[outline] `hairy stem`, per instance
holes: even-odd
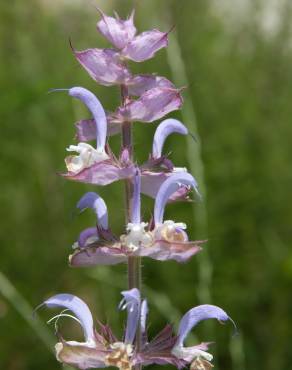
[[[128,259],[128,289],[136,288],[141,291],[141,257],[131,256]],[[132,128],[131,122],[124,122],[122,128],[122,148],[127,148],[129,152],[130,158],[132,161],[133,157]],[[130,179],[125,179],[125,198],[126,220],[126,224],[131,221],[131,205],[133,193],[133,184]],[[126,87],[122,85],[121,90],[121,98],[123,107],[126,104],[128,96],[128,92]],[[136,346],[138,352],[141,346],[141,334],[140,321],[139,321],[136,338]],[[137,364],[135,367],[136,370],[140,370],[142,366]]]

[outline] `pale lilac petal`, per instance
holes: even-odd
[[[174,260],[180,263],[184,263],[185,262],[194,255],[201,251],[203,249],[199,246],[202,244],[202,241],[187,242],[175,243],[162,240],[160,241],[156,241],[155,244],[150,247],[146,248],[142,248],[139,252],[139,256],[148,257],[157,260],[161,261]]]
[[[119,248],[102,246],[103,245],[95,247],[91,246],[83,250],[76,251],[73,255],[69,256],[69,264],[73,267],[83,267],[101,265],[115,265],[127,261],[127,256]]]
[[[154,207],[154,220],[155,224],[159,224],[163,222],[163,218],[165,206],[170,196],[174,193],[183,185],[192,187],[196,192],[198,186],[196,181],[193,176],[186,172],[180,172],[171,175],[161,186],[157,194]]]
[[[92,348],[88,346],[80,344],[80,345],[75,344],[71,346],[70,342],[61,342],[56,345],[57,357],[58,361],[73,367],[83,370],[95,368],[102,368],[106,367],[105,363],[105,359],[106,353],[105,349]]]
[[[89,119],[85,120],[81,120],[75,123],[76,131],[76,139],[80,142],[86,142],[91,141],[96,139],[97,135],[96,125],[94,119]],[[117,134],[120,133],[121,129],[121,124],[111,122],[109,115],[107,118],[107,134],[108,136],[112,136]]]
[[[169,177],[174,174],[171,172],[161,172],[143,171],[141,175],[141,192],[155,199],[159,190],[161,186]],[[190,191],[190,187],[183,185],[181,185],[176,192],[175,192],[169,197],[169,201],[188,200],[188,195]]]
[[[131,15],[128,19],[124,20],[111,17],[106,15],[101,11],[99,10],[101,14],[102,19],[97,23],[97,28],[100,33],[111,43],[117,48],[120,49],[124,48],[128,42],[132,40],[136,33],[136,29],[133,22],[134,16],[134,10]]]
[[[105,112],[100,102],[95,95],[88,90],[84,88],[80,87],[74,87],[69,90],[69,95],[78,99],[82,101],[87,107],[92,114],[96,125],[96,135],[97,149],[101,150],[103,151],[105,146],[107,133],[107,121],[106,117]]]
[[[140,62],[144,61],[153,57],[158,50],[167,46],[168,44],[168,34],[155,29],[153,30],[144,32],[135,37],[132,41],[128,43],[122,51],[122,54],[124,58],[130,59],[136,62]]]
[[[102,85],[107,86],[124,84],[126,80],[130,77],[130,73],[123,63],[122,64],[119,58],[119,53],[111,49],[89,49],[81,51],[74,51],[75,56],[78,61],[95,81]]]
[[[175,119],[166,119],[159,124],[155,132],[154,138],[153,142],[152,153],[153,158],[160,158],[162,155],[162,151],[164,143],[166,139],[170,134],[174,133],[178,133],[183,135],[187,135],[188,131],[186,127],[179,121]]]
[[[179,90],[171,88],[158,88],[160,87],[146,91],[138,100],[133,100],[128,103],[123,107],[119,108],[117,112],[113,114],[113,121],[118,122],[131,121],[152,122],[161,118],[170,112],[176,110],[180,108],[182,104],[182,98]]]
[[[130,165],[126,167],[121,167],[117,164],[116,164],[111,160],[104,160],[106,161],[99,162],[88,168],[86,168],[80,172],[76,174],[69,172],[61,175],[68,179],[85,183],[99,185],[103,186],[122,179],[129,178],[133,176],[135,172],[135,165]]]
[[[108,213],[106,204],[104,201],[97,193],[93,192],[88,192],[81,198],[77,204],[77,208],[81,210],[82,211],[86,208],[92,208],[95,212],[97,217],[98,223],[102,228],[107,230],[108,228]]]
[[[146,333],[146,326],[148,311],[148,307],[147,300],[143,300],[141,306],[141,310],[140,321],[142,335],[144,333]]]
[[[126,83],[128,90],[129,95],[137,96],[141,96],[145,92],[154,88],[162,87],[171,88],[175,88],[172,82],[167,79],[164,77],[148,74],[143,74],[141,75],[135,75],[129,78]]]
[[[185,339],[194,326],[196,326],[200,321],[208,319],[216,319],[223,322],[229,320],[229,315],[219,307],[212,305],[202,305],[195,307],[188,311],[183,317],[180,322],[178,332],[178,338],[175,346],[182,346]]]
[[[81,248],[85,248],[88,244],[89,240],[94,239],[95,239],[96,242],[99,238],[97,227],[91,227],[84,230],[79,234],[78,241],[78,247]]]
[[[94,341],[94,336],[93,319],[90,311],[86,303],[76,296],[69,294],[58,294],[48,299],[43,303],[50,308],[61,307],[65,308],[73,312],[73,313],[79,321],[83,329],[84,335],[87,342]]]
[[[124,298],[121,302],[119,307],[122,309],[127,309],[127,322],[124,342],[127,343],[132,344],[134,340],[136,333],[138,323],[140,319],[141,299],[139,290],[137,288],[133,288],[133,289],[121,292]]]
[[[141,175],[139,169],[137,169],[135,174],[133,178],[133,194],[132,205],[131,222],[134,224],[140,224],[141,220],[141,194],[140,196],[141,188]]]

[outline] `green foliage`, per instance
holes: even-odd
[[[185,138],[174,136],[167,141],[166,149],[179,167],[189,161],[189,167],[201,160],[205,175],[208,233],[198,227],[198,221],[194,222],[192,204],[169,205],[167,212],[168,218],[187,222],[192,237],[210,239],[203,253],[184,266],[171,262],[144,261],[144,290],[149,293],[151,333],[201,301],[202,289],[207,289],[214,304],[222,306],[237,323],[240,337],[231,338],[231,327],[201,324],[195,334],[202,341],[217,341],[214,347],[218,369],[255,370],[288,369],[292,359],[288,346],[292,325],[290,312],[292,308],[291,290],[292,274],[291,229],[292,209],[290,204],[292,175],[291,167],[292,107],[290,103],[292,82],[291,23],[291,6],[289,0],[283,2],[278,29],[268,33],[262,30],[259,20],[264,1],[255,1],[248,12],[233,17],[223,16],[211,0],[149,0],[135,3],[139,29],[176,27],[176,35],[184,64],[189,97],[197,118],[196,126],[188,122],[190,128],[200,139],[202,146],[202,159],[187,154]],[[65,181],[55,174],[64,169],[65,146],[73,142],[74,132],[73,122],[88,115],[81,105],[62,93],[47,95],[51,87],[67,87],[81,85],[94,91],[109,111],[118,104],[119,96],[115,89],[98,87],[79,66],[72,56],[68,41],[69,35],[77,49],[105,45],[94,29],[98,14],[88,2],[14,0],[1,2],[0,9],[1,153],[0,157],[1,179],[1,226],[0,230],[2,271],[31,306],[37,306],[45,297],[58,292],[75,293],[86,300],[98,319],[111,322],[118,332],[123,316],[116,314],[115,308],[119,300],[120,285],[126,286],[125,266],[86,270],[69,269],[66,262],[71,246],[80,230],[95,222],[89,211],[76,218],[74,207],[79,197],[92,187]],[[61,367],[40,339],[19,313],[3,290],[0,294],[0,367],[7,370],[57,369]],[[108,201],[111,222],[117,232],[122,231],[124,211],[122,184],[114,184],[105,189],[97,189]],[[179,79],[166,51],[161,51],[156,59],[134,67],[145,72],[155,71],[170,78]],[[154,126],[137,123],[134,130],[138,160],[146,159],[150,148]],[[133,5],[132,1],[98,2],[99,7],[119,10],[122,15],[127,15]],[[67,321],[61,326],[66,338],[81,336],[75,325]],[[212,269],[205,285],[203,272],[200,268],[205,252]],[[152,200],[146,200],[143,211],[146,217],[151,214]],[[40,312],[44,323],[51,313]],[[119,141],[113,138],[113,147],[118,149]],[[186,117],[183,112],[175,114],[179,118]],[[194,155],[199,151],[193,141]],[[195,211],[202,206],[194,204]]]

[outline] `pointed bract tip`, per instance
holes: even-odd
[[[194,134],[190,132],[189,133],[189,134],[193,140],[197,143],[198,141],[195,135],[196,134]]]
[[[133,21],[135,14],[135,9],[133,9],[129,17],[129,20]]]
[[[92,4],[93,6],[97,11],[101,17],[103,20],[104,18],[104,14],[102,10],[97,6],[94,4]]]
[[[175,23],[174,26],[173,24],[167,33],[167,35],[171,33],[176,27]]]
[[[71,37],[69,37],[69,44],[71,49],[73,53],[75,53],[75,49],[72,42]]]

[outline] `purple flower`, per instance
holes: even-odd
[[[221,308],[211,305],[203,305],[192,308],[181,319],[177,335],[173,335],[171,326],[167,325],[155,338],[148,342],[146,331],[146,322],[148,309],[146,300],[141,301],[140,291],[134,287],[133,289],[121,292],[123,298],[119,305],[120,310],[127,309],[127,321],[123,338],[120,342],[115,336],[109,326],[100,324],[99,332],[94,327],[92,315],[86,303],[76,296],[69,294],[58,294],[46,300],[41,306],[45,305],[49,308],[59,308],[66,309],[48,321],[51,322],[62,317],[70,317],[79,323],[83,331],[85,341],[83,342],[61,340],[55,347],[57,359],[63,363],[83,370],[91,368],[101,368],[113,365],[121,370],[129,370],[137,364],[145,365],[154,364],[171,364],[180,369],[189,363],[193,365],[199,362],[211,365],[212,355],[206,351],[209,343],[203,343],[190,347],[184,347],[183,343],[189,332],[201,321],[208,319],[216,319],[220,322],[232,321],[229,317]],[[139,352],[134,343],[139,322],[142,334],[142,342]],[[65,313],[66,310],[71,311],[74,316]]]
[[[63,311],[48,321],[50,322],[65,316],[70,317],[78,322],[82,328],[85,340],[84,342],[71,341],[67,341],[63,339],[55,346],[57,360],[63,363],[83,370],[91,368],[103,368],[109,366],[114,366],[122,370],[130,370],[135,360],[135,352],[134,341],[138,324],[140,318],[141,304],[140,291],[134,288],[134,289],[122,292],[123,299],[119,305],[120,309],[127,309],[128,316],[127,321],[124,338],[122,341],[118,341],[108,326],[100,324],[100,333],[94,327],[92,315],[87,305],[79,298],[70,294],[58,294],[46,300],[41,306],[45,305],[49,308],[54,308],[59,307],[72,312],[74,316],[66,314]]]
[[[107,207],[103,199],[96,193],[92,192],[88,192],[81,198],[77,204],[77,207],[81,212],[87,208],[90,208],[94,210],[97,217],[97,226],[88,228],[82,231],[79,235],[78,241],[73,244],[73,249],[79,248],[81,249],[87,247],[93,243],[98,241],[105,236],[110,239],[111,233],[108,227],[108,214]]]
[[[85,249],[80,246],[69,259],[71,266],[76,267],[100,265],[101,264],[111,265],[127,261],[128,256],[142,256],[163,261],[171,259],[180,262],[184,262],[201,250],[200,244],[204,241],[188,241],[188,237],[185,231],[187,225],[169,220],[165,221],[163,219],[164,209],[169,198],[175,192],[182,186],[192,186],[196,191],[197,187],[196,180],[188,173],[175,174],[170,177],[162,184],[160,189],[157,194],[154,209],[154,218],[155,226],[152,230],[147,223],[141,221],[140,208],[140,199],[141,179],[140,172],[137,168],[134,178],[134,190],[132,202],[132,210],[131,221],[126,227],[127,233],[117,238],[110,234],[110,237],[104,236],[103,240],[90,243],[85,243]]]
[[[179,326],[178,333],[175,337],[172,333],[172,330],[170,326],[166,326],[153,340],[148,343],[145,343],[141,351],[136,355],[136,362],[144,365],[155,364],[163,365],[166,364],[172,364],[178,368],[182,368],[191,363],[191,369],[196,370],[209,370],[212,366],[211,362],[214,356],[207,352],[209,344],[207,343],[203,343],[190,347],[184,347],[183,344],[184,340],[190,331],[201,321],[208,319],[216,319],[220,322],[225,322],[229,320],[233,322],[226,313],[219,307],[211,305],[202,305],[193,308],[186,313],[181,320]],[[199,367],[200,364],[205,366],[203,367]]]
[[[163,146],[166,139],[171,133],[179,133],[183,135],[187,135],[189,130],[179,121],[175,119],[166,119],[159,124],[156,130],[154,137],[152,151],[151,155],[148,161],[141,166],[142,172],[142,192],[154,198],[155,198],[160,187],[164,181],[175,173],[183,172],[187,172],[187,168],[182,168],[174,167],[173,163],[165,156],[162,153]],[[181,186],[176,192],[171,195],[170,200],[172,201],[181,199],[186,201],[188,198],[189,188],[185,186]]]
[[[76,151],[79,155],[68,156],[65,161],[68,171],[68,173],[62,175],[69,179],[86,183],[105,185],[118,180],[130,177],[133,175],[134,165],[130,163],[123,163],[115,158],[106,145],[107,129],[107,119],[103,108],[98,99],[88,90],[81,87],[75,87],[70,89],[69,90],[69,95],[78,98],[87,106],[93,117],[96,127],[96,141],[97,145],[96,149],[87,143],[81,142],[76,145],[70,145],[67,151]]]

